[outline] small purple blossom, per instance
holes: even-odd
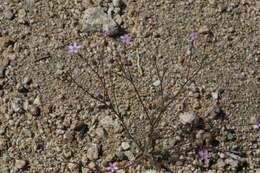
[[[125,34],[121,36],[120,35],[120,40],[124,43],[130,43],[132,40],[132,38],[127,35],[129,34]]]
[[[106,38],[106,36],[111,36],[112,34],[112,32],[106,31],[104,31],[103,34]]]
[[[74,44],[71,44],[67,47],[69,48],[68,52],[73,54],[74,53],[78,53],[78,51],[82,46],[76,43],[72,43]]]
[[[209,160],[212,156],[213,155],[209,153],[207,149],[205,149],[201,151],[198,153],[198,159],[206,164],[210,163],[209,162]]]
[[[109,166],[105,169],[112,172],[116,172],[116,170],[120,169],[115,165],[118,163],[115,162],[113,163],[109,163]]]
[[[191,40],[194,41],[199,39],[199,34],[195,33],[192,33],[190,36]]]
[[[256,120],[256,126],[259,127],[260,127],[260,117],[257,117]]]

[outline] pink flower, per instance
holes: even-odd
[[[211,156],[213,155],[209,153],[207,149],[205,149],[201,151],[198,153],[198,159],[206,164],[210,163],[209,162],[209,158],[213,157]]]
[[[109,163],[109,167],[108,167],[105,169],[112,172],[116,172],[116,170],[120,169],[115,165],[118,163],[115,162],[113,163]]]
[[[132,38],[127,35],[129,34],[125,34],[121,36],[120,37],[121,41],[124,43],[130,43],[132,40]]]
[[[78,51],[82,46],[76,43],[72,43],[74,44],[71,44],[67,47],[69,48],[68,53],[73,53],[71,54],[75,53],[78,53]]]

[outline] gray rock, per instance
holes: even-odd
[[[235,170],[239,167],[240,164],[238,160],[231,159],[227,159],[226,158],[225,163],[230,165],[232,169],[236,169]]]
[[[125,151],[124,153],[130,161],[136,160],[135,159],[134,154],[130,151]]]
[[[114,126],[115,121],[113,120],[111,116],[106,116],[100,120],[100,124],[105,128],[109,128]]]
[[[229,152],[225,152],[226,155],[230,158],[235,160],[239,160],[241,162],[245,162],[245,159],[238,155],[239,154],[231,153],[233,152],[237,152],[235,151]],[[238,152],[238,153],[242,154],[239,152]]]
[[[224,168],[226,164],[225,163],[223,160],[224,159],[218,159],[216,166],[219,168]]]
[[[11,20],[14,18],[14,15],[12,11],[8,9],[4,11],[4,15],[6,19]]]
[[[107,136],[107,134],[104,128],[100,127],[101,128],[97,128],[96,131],[95,131],[97,136],[101,138],[103,138]]]
[[[70,141],[74,140],[75,134],[75,132],[73,131],[68,131],[64,134],[63,138],[66,140]]]
[[[91,145],[87,151],[87,158],[91,160],[97,160],[99,156],[99,148],[100,148],[98,144],[95,144]]]
[[[171,140],[168,142],[168,146],[171,147],[175,146],[177,142],[175,141],[177,140]]]
[[[83,29],[88,32],[103,32],[107,34],[105,35],[114,35],[118,34],[119,30],[119,26],[117,24],[113,19],[108,17],[108,15],[104,12],[103,12],[101,8],[97,7],[92,7],[87,9],[86,8],[85,12],[83,20],[84,20],[84,24]]]
[[[12,102],[11,103],[10,107],[11,105],[11,112],[21,112],[23,110],[23,106],[22,105],[21,100],[17,99]]]
[[[209,117],[208,118],[213,120],[216,119],[222,119],[224,115],[223,111],[222,111],[220,106],[217,104],[215,104],[211,106],[206,113],[205,117]]]

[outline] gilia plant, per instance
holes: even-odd
[[[191,71],[191,68],[189,67],[186,74],[186,80],[178,87],[178,91],[173,95],[170,96],[164,88],[168,85],[164,82],[168,69],[158,65],[158,61],[155,56],[150,62],[154,68],[150,75],[144,75],[143,71],[147,74],[149,69],[143,69],[138,58],[137,67],[133,66],[122,53],[112,59],[108,60],[102,57],[96,58],[85,57],[77,51],[81,46],[74,44],[69,47],[69,52],[74,53],[77,58],[85,64],[87,68],[86,73],[91,79],[89,83],[80,83],[75,76],[68,72],[68,80],[84,91],[86,95],[102,104],[114,114],[120,122],[126,137],[130,140],[137,146],[138,152],[134,162],[125,167],[125,168],[144,161],[149,161],[149,163],[157,169],[166,168],[160,161],[166,157],[166,152],[159,152],[157,146],[157,141],[164,138],[163,130],[168,128],[160,129],[159,125],[164,117],[166,112],[169,107],[181,93],[183,93],[187,84],[196,77],[201,70],[209,64],[205,63],[206,58],[204,58],[198,62],[198,65],[195,71]],[[154,79],[152,75],[156,75],[155,89],[151,89]],[[190,63],[192,56],[190,55],[186,61]],[[157,102],[153,104],[155,98],[157,98]],[[124,105],[128,102],[128,106]]]

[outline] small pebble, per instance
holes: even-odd
[[[220,92],[216,91],[211,93],[213,100],[218,100],[219,98],[219,93]]]
[[[68,159],[72,157],[72,151],[64,150],[63,154],[66,159]]]
[[[75,135],[74,131],[67,131],[64,135],[63,137],[65,137],[63,138],[69,141],[75,140],[74,139]]]
[[[73,171],[75,173],[79,172],[79,166],[77,164],[73,163],[68,163],[68,169],[69,167],[70,171]]]
[[[15,160],[15,168],[20,169],[24,168],[26,166],[27,162],[23,160]]]
[[[157,81],[154,81],[153,85],[156,87],[160,86],[161,82],[160,80],[155,80]]]
[[[88,165],[89,168],[91,169],[95,169],[96,167],[96,163],[94,162],[90,162]]]
[[[104,128],[100,127],[101,128],[97,128],[96,131],[95,131],[97,136],[101,138],[103,138],[107,136],[107,134]]]
[[[123,150],[128,150],[130,148],[130,144],[127,142],[122,142],[121,146]]]
[[[226,164],[225,163],[222,159],[218,159],[216,166],[219,168],[221,168],[225,167]]]
[[[199,28],[198,33],[201,34],[208,34],[209,32],[209,28],[207,26],[203,26]]]
[[[0,37],[0,48],[6,48],[14,42],[8,37]],[[7,64],[3,65],[4,66]]]
[[[20,101],[16,100],[17,101],[13,101],[11,104],[11,110],[15,112],[21,112],[22,110],[22,105]]]
[[[120,7],[121,3],[121,0],[114,0],[112,1],[114,6],[115,7]]]
[[[30,77],[26,76],[23,80],[23,82],[21,83],[29,85],[32,81],[32,79]]]
[[[41,106],[42,104],[42,102],[40,96],[38,95],[35,99],[33,103],[38,106]]]
[[[90,168],[82,168],[81,172],[84,173],[91,173],[92,172]]]
[[[180,118],[181,123],[185,125],[186,124],[192,124],[194,123],[199,119],[195,112],[186,112],[181,114],[180,114],[179,118]]]
[[[130,161],[133,161],[135,159],[134,154],[130,151],[125,151],[124,153]]]
[[[34,116],[38,116],[40,113],[40,108],[34,105],[30,105],[32,106],[29,106],[29,110],[30,114]]]
[[[87,158],[90,160],[95,160],[99,158],[99,145],[95,144],[92,145],[92,147],[91,145],[87,151]]]

